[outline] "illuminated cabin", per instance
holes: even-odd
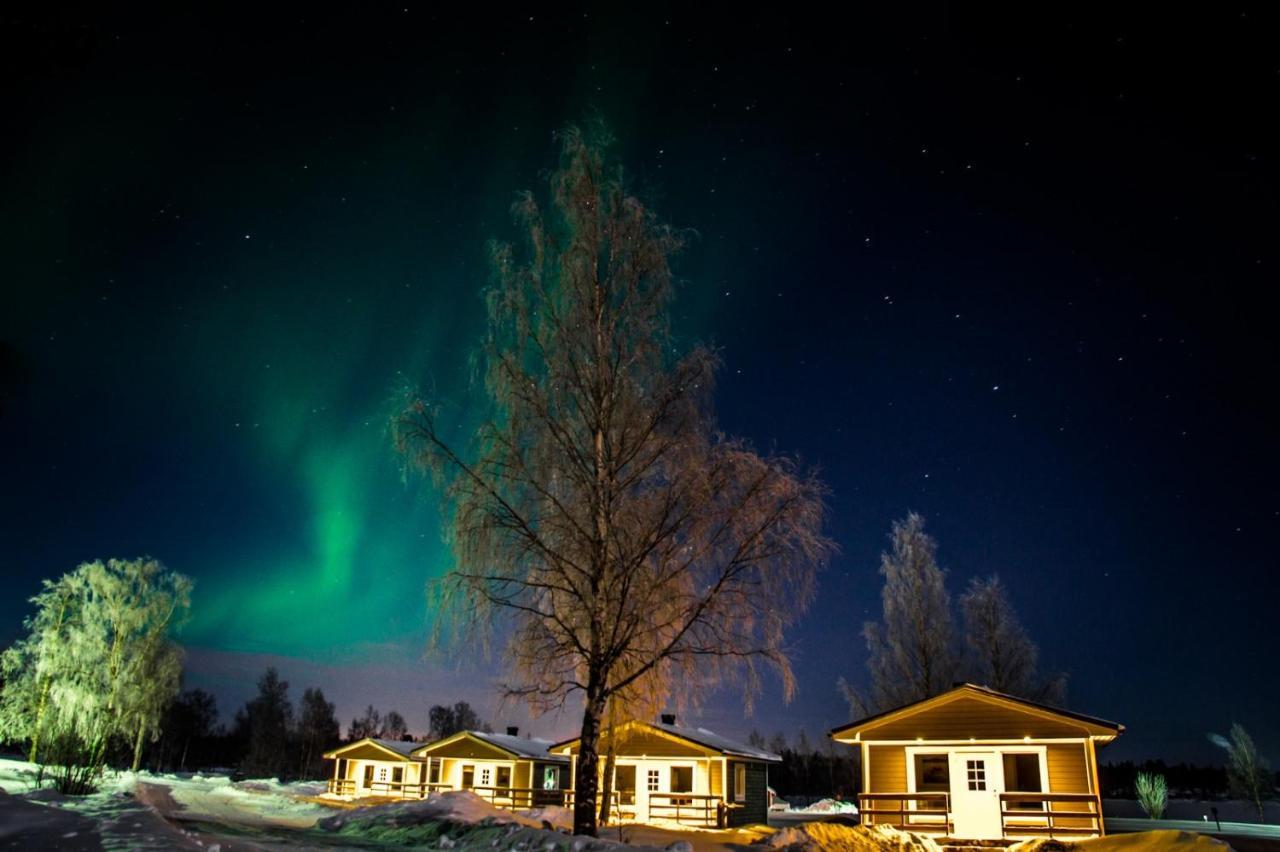
[[[673,715],[664,715],[658,724],[633,720],[617,726],[611,808],[620,821],[648,822],[667,820],[695,826],[724,827],[766,822],[768,803],[768,765],[782,760],[776,755],[726,738],[704,729],[678,726]],[[614,732],[606,725],[599,738],[599,771],[603,780],[607,753]],[[572,758],[576,782],[578,738],[554,745],[551,751]]]
[[[426,745],[418,746],[412,753],[414,759],[422,762],[426,787],[430,789],[471,790],[497,807],[524,808],[566,804],[570,782],[569,758],[549,753],[550,741],[519,736],[518,728],[508,727],[506,735],[475,731],[464,731]]]
[[[372,797],[403,797],[405,789],[416,790],[423,780],[423,763],[411,756],[412,750],[418,747],[418,743],[371,738],[365,738],[325,753],[323,758],[334,761],[333,773],[328,780],[328,792],[336,795],[355,798]]]
[[[859,803],[863,824],[889,824],[910,830],[973,840],[1100,836],[1105,833],[1098,782],[1096,748],[1112,741],[1125,729],[1121,724],[1032,702],[971,684],[960,684],[943,694],[863,719],[831,731],[831,738],[859,749],[862,776]]]

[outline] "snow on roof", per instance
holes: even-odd
[[[515,735],[491,733],[475,730],[466,732],[476,738],[521,757],[558,762],[567,762],[567,757],[549,754],[548,749],[553,745],[552,741]]]
[[[782,758],[778,755],[725,737],[703,728],[692,728],[666,723],[648,723],[658,729],[731,756],[737,756],[772,762],[781,762]]]
[[[403,741],[378,738],[368,738],[368,741],[409,758],[411,751],[421,744],[410,741]]]

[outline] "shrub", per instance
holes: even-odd
[[[1135,781],[1135,791],[1139,804],[1150,819],[1159,819],[1164,815],[1168,801],[1168,789],[1164,775],[1152,773],[1138,772]]]

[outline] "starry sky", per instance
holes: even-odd
[[[716,403],[723,428],[820,466],[832,489],[830,532],[841,548],[793,642],[800,694],[786,707],[772,683],[748,720],[734,694],[715,695],[690,716],[727,734],[805,728],[812,740],[849,717],[834,682],[866,678],[859,625],[879,612],[878,558],[892,520],[912,509],[926,515],[956,595],[971,576],[999,572],[1050,667],[1070,673],[1069,705],[1128,725],[1109,758],[1216,759],[1204,735],[1239,720],[1280,760],[1277,555],[1276,280],[1278,56],[1275,12],[1247,4],[1188,13],[1058,8],[1050,15],[942,6],[854,9],[832,17],[742,10],[698,17],[675,5],[445,13],[403,3],[325,13],[167,11],[158,17],[67,11],[5,20],[0,267],[0,640],[14,639],[38,582],[90,558],[150,554],[196,579],[186,683],[214,690],[228,715],[270,663],[300,688],[321,685],[348,719],[370,700],[424,729],[429,705],[467,698],[495,723],[519,722],[549,737],[573,732],[573,713],[533,720],[494,701],[496,663],[458,654],[423,660],[427,580],[449,569],[430,487],[402,480],[387,438],[388,400],[406,379],[436,389],[465,423],[482,405],[468,383],[467,357],[481,332],[486,239],[515,237],[506,208],[555,163],[554,129],[593,114],[610,122],[635,189],[671,223],[698,231],[678,263],[677,334],[721,347],[725,363]]]

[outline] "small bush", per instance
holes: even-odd
[[[1138,772],[1135,781],[1135,791],[1139,804],[1150,819],[1161,819],[1167,807],[1168,799],[1168,791],[1165,777],[1161,774]]]

